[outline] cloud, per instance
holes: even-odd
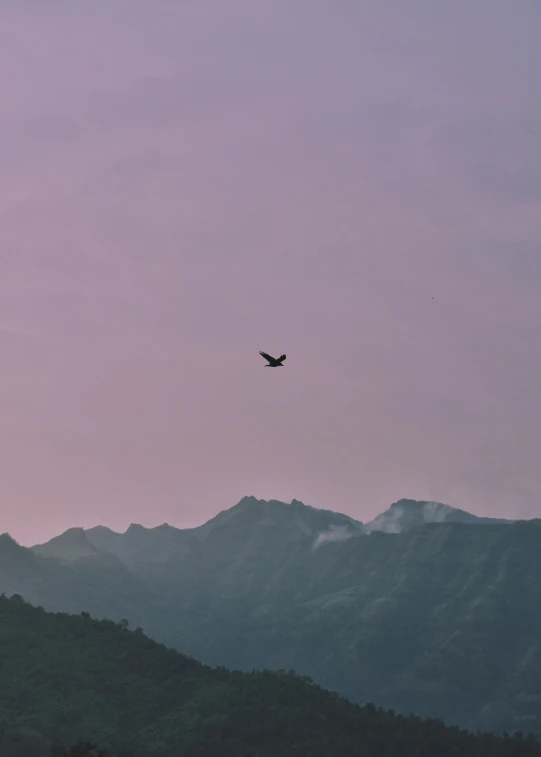
[[[316,550],[322,545],[329,542],[337,542],[344,541],[359,535],[358,533],[354,533],[349,530],[348,526],[338,526],[332,525],[327,531],[319,533],[313,544],[312,550]]]

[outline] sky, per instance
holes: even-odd
[[[248,495],[334,509],[366,522],[401,497],[442,501],[483,516],[541,518],[541,5],[538,0],[156,0],[30,1],[0,6],[0,528],[25,546],[44,541],[70,527],[103,524],[123,532],[130,524],[196,526]],[[288,355],[283,369],[267,370],[258,350]]]

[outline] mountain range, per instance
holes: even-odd
[[[440,720],[424,721],[415,717],[405,718],[369,705],[361,708],[289,671],[241,673],[205,666],[195,660],[156,643],[139,630],[131,631],[125,622],[99,621],[87,615],[51,614],[25,603],[17,594],[10,599],[0,596],[0,757],[95,757],[99,753],[117,757],[324,757],[334,753],[344,757],[369,757],[398,754],[408,757],[541,757],[541,742],[519,733],[504,738],[473,734],[445,726]]]
[[[28,602],[56,612],[89,612],[97,618],[126,619],[153,638],[206,663],[241,669],[291,669],[359,703],[367,702],[476,729],[541,732],[541,520],[517,521],[481,518],[443,504],[400,500],[366,526],[344,514],[315,509],[294,499],[290,504],[247,497],[198,528],[180,530],[166,524],[149,530],[133,523],[123,535],[101,526],[89,529],[73,528],[42,545],[24,549],[5,533],[0,538],[0,592],[21,594]]]

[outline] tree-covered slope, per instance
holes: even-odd
[[[396,716],[370,706],[362,708],[289,673],[242,673],[210,668],[110,621],[96,621],[87,616],[54,615],[28,605],[18,597],[0,599],[0,732],[25,728],[42,735],[50,743],[72,743],[81,739],[94,740],[114,754],[135,757],[191,757],[197,755],[284,757],[290,755],[371,757],[399,754],[403,757],[477,757],[541,757],[541,745],[533,740],[519,737],[503,739],[487,736],[476,737],[443,724]],[[36,749],[25,756],[43,755],[43,743],[36,743]]]

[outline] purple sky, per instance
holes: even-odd
[[[541,517],[541,2],[535,0],[137,0],[32,0],[2,4],[0,11],[0,351],[0,527],[25,545],[45,540],[71,526],[105,524],[122,531],[131,523],[195,526],[249,494],[336,509],[366,521],[400,497],[439,500],[483,515]],[[283,370],[266,370],[258,350],[289,356]]]

